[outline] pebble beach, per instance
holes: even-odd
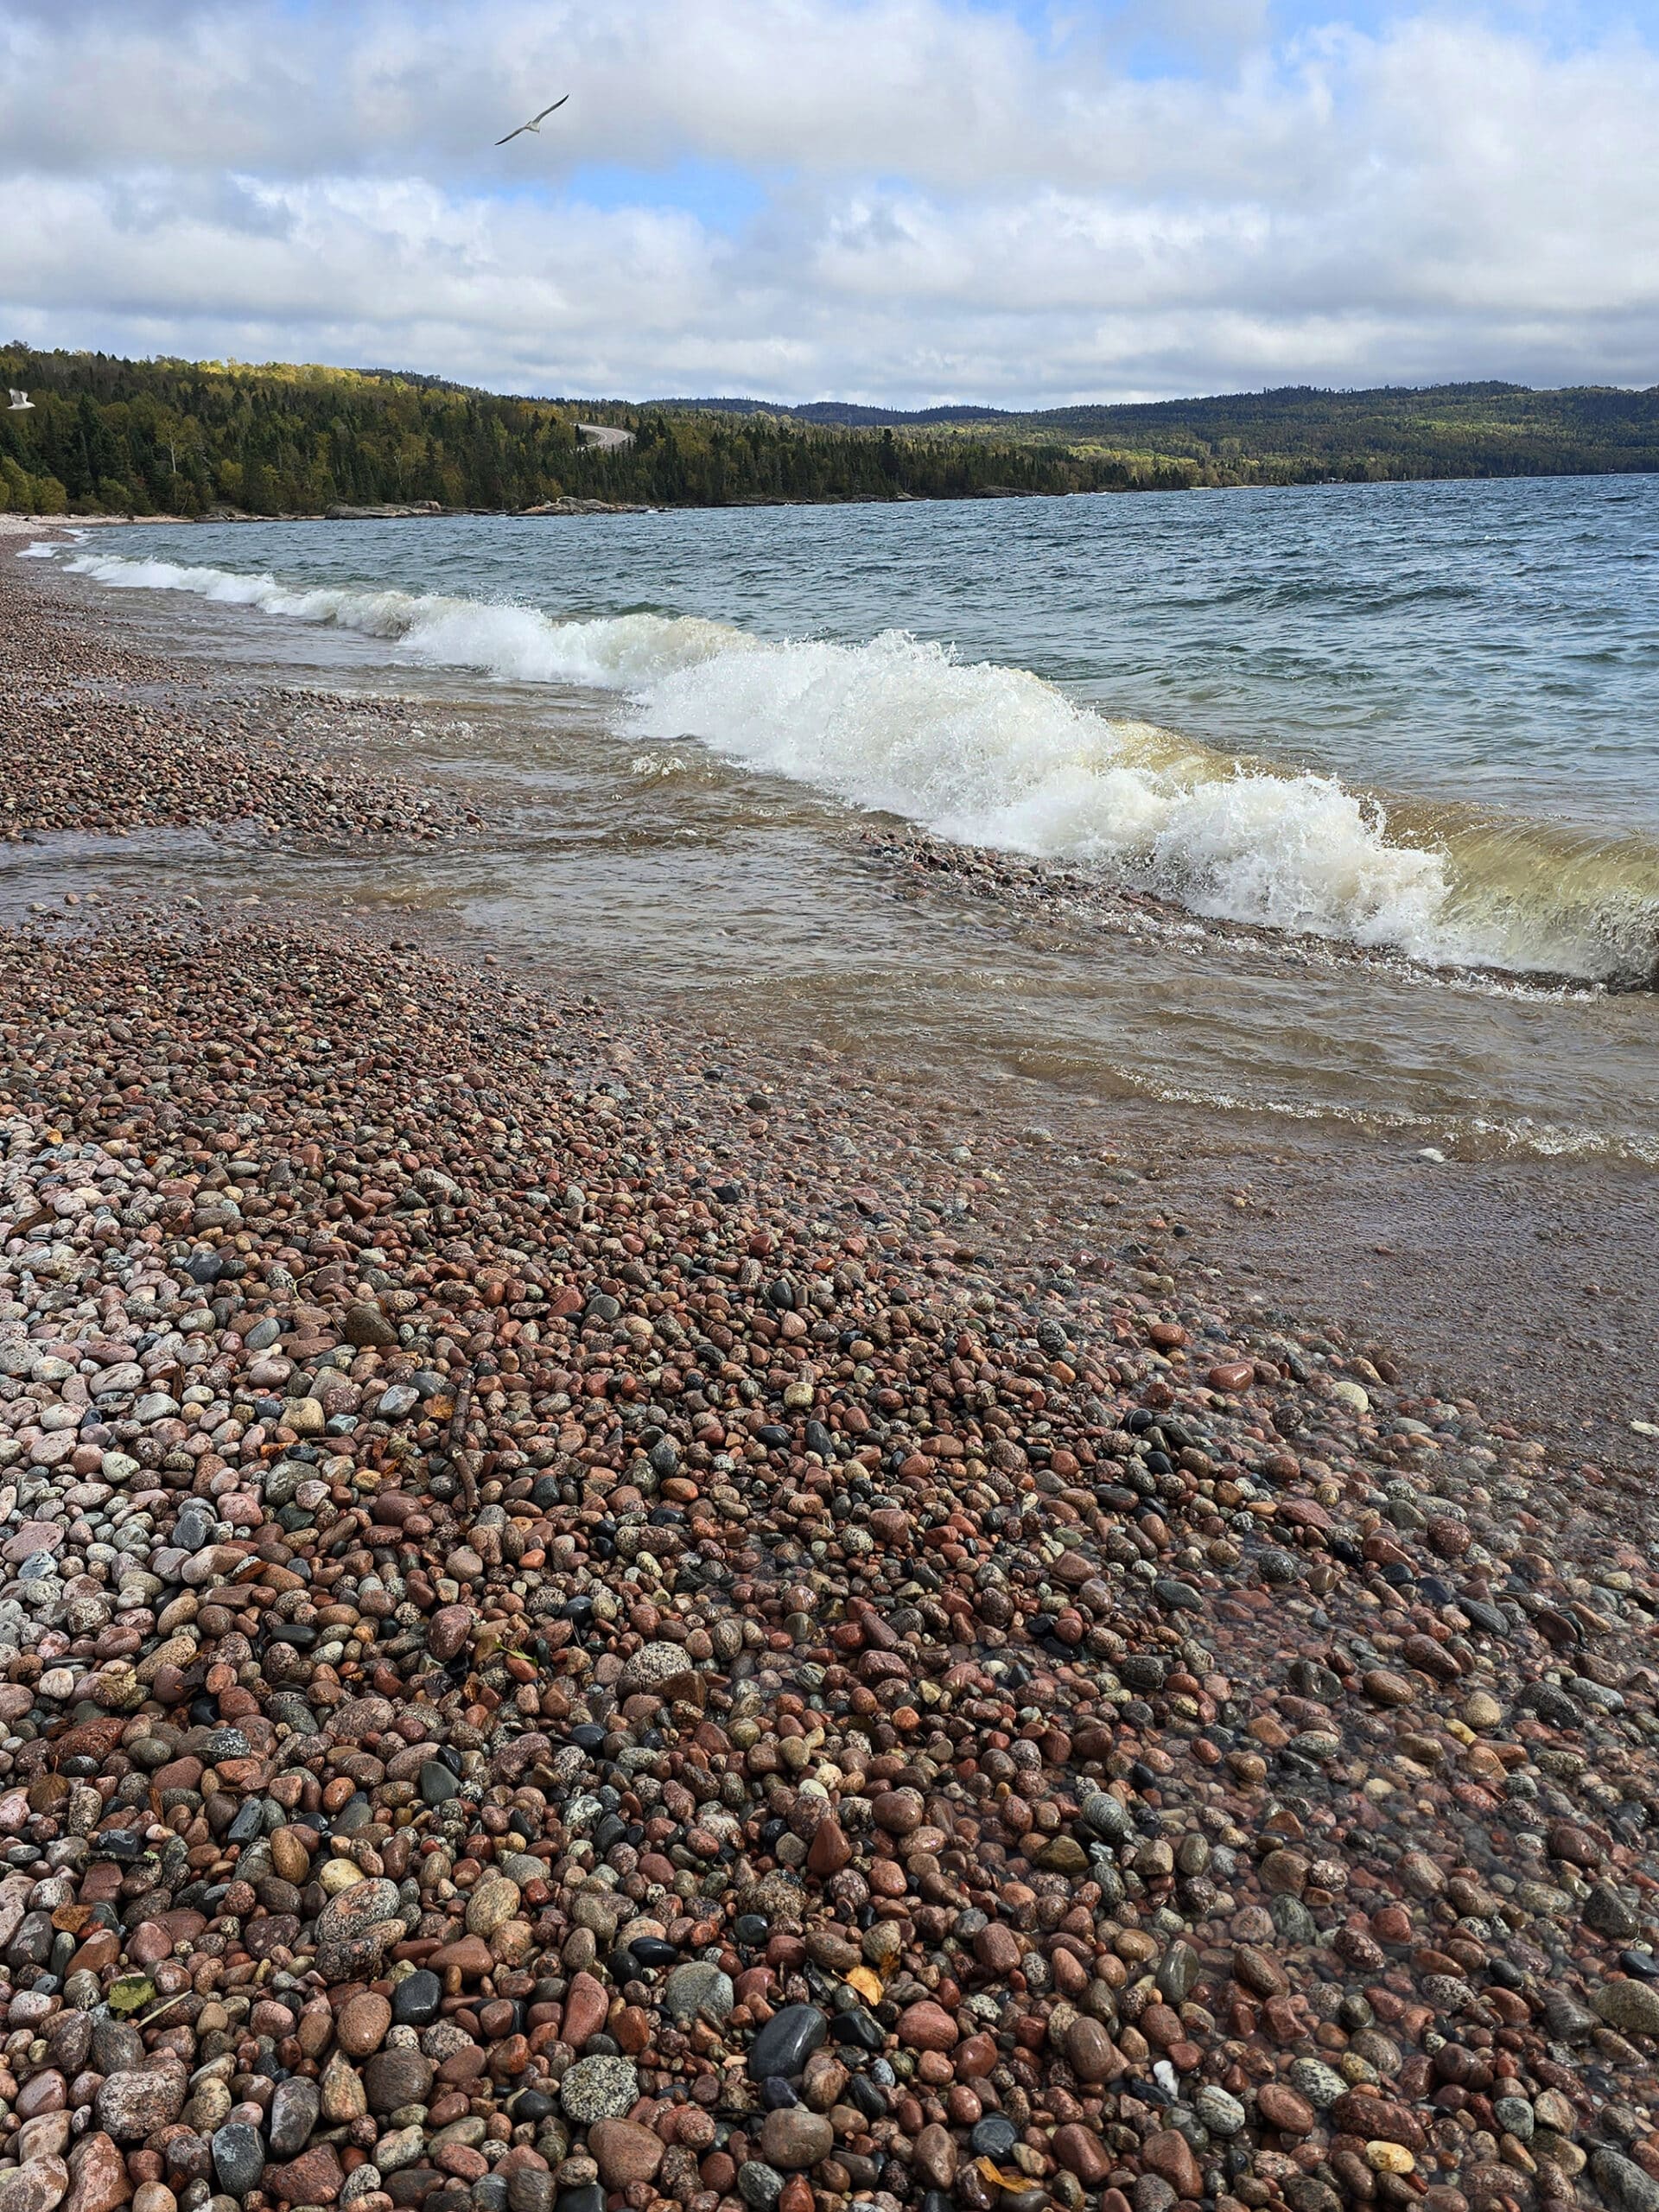
[[[1319,2212],[1422,2204],[1426,2212],[1659,2211],[1659,1555],[1645,1487],[1395,1363],[1387,1342],[1234,1306],[1211,1273],[1130,1239],[1080,1273],[1011,1221],[963,1239],[950,1204],[979,1171],[814,1061],[780,1081],[722,1041],[292,902],[280,911],[156,904],[37,916],[0,936],[0,2212]],[[212,692],[119,645],[10,560],[0,588],[7,821],[15,837],[179,824],[232,836],[424,840],[468,834],[467,801],[351,764],[353,701]]]

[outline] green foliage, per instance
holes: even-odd
[[[661,505],[715,505],[1188,487],[1192,486],[1584,473],[1659,468],[1659,390],[1539,392],[1498,384],[1347,394],[1300,390],[1141,406],[1068,408],[1027,416],[937,408],[918,416],[823,405],[792,412],[745,401],[577,404],[488,394],[424,377],[299,365],[126,360],[104,354],[35,352],[19,346],[2,349],[6,382],[29,389],[33,410],[0,416],[0,503],[16,511],[201,514],[223,507],[267,514],[320,513],[330,505],[434,501],[451,509],[514,510],[565,496]],[[577,418],[630,428],[632,446],[603,451],[578,440]]]
[[[1074,408],[1026,418],[1037,435],[1142,445],[1195,462],[1206,480],[1239,482],[1408,480],[1416,479],[1649,472],[1659,467],[1659,386],[1644,391],[1599,387],[1544,392],[1511,385],[1487,383],[1410,390],[1334,392],[1306,388],[1133,407]]]
[[[1016,416],[975,408],[934,408],[912,415],[823,403],[797,411],[798,420],[876,425],[898,432],[1066,446],[1077,454],[1120,459],[1143,478],[1159,466],[1198,485],[1233,485],[1645,472],[1659,469],[1659,387],[1641,391],[1593,387],[1547,392],[1497,382],[1434,387],[1338,392],[1302,386],[1259,393],[1129,405],[1086,405]],[[753,403],[710,403],[699,405],[747,407]]]

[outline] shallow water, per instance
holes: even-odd
[[[531,958],[551,952],[599,980],[692,995],[724,1018],[964,1073],[1080,1096],[1186,1098],[1300,1122],[1338,1118],[1453,1151],[1659,1157],[1655,1001],[1599,988],[1650,961],[1659,894],[1658,483],[1605,480],[605,518],[140,529],[86,547],[75,564],[159,639],[296,677],[412,692],[432,708],[400,766],[474,781],[510,829],[410,861],[307,862],[307,886],[362,900],[448,908]],[[861,850],[856,829],[895,816],[946,835],[1057,859],[1180,899],[1194,918],[1110,931],[1060,914],[1034,919],[938,887],[898,900],[900,874]],[[281,888],[281,861],[218,874]]]

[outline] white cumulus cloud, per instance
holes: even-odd
[[[1266,0],[1106,6],[1064,16],[920,0],[483,0],[464,9],[406,0],[330,7],[279,0],[0,0],[0,333],[47,344],[407,365],[513,389],[616,394],[729,391],[922,402],[970,397],[1014,405],[1262,385],[1500,377],[1535,382],[1659,382],[1659,52],[1629,29],[1552,41],[1526,22],[1427,4],[1367,32],[1340,21],[1277,36]],[[1148,29],[1191,41],[1183,66],[1128,65]],[[563,89],[573,96],[539,137],[492,141]]]

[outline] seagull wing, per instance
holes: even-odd
[[[519,135],[523,135],[531,126],[522,125],[496,143],[497,146],[504,145]]]
[[[564,105],[569,97],[568,92],[533,118],[534,124],[538,124],[548,116]]]

